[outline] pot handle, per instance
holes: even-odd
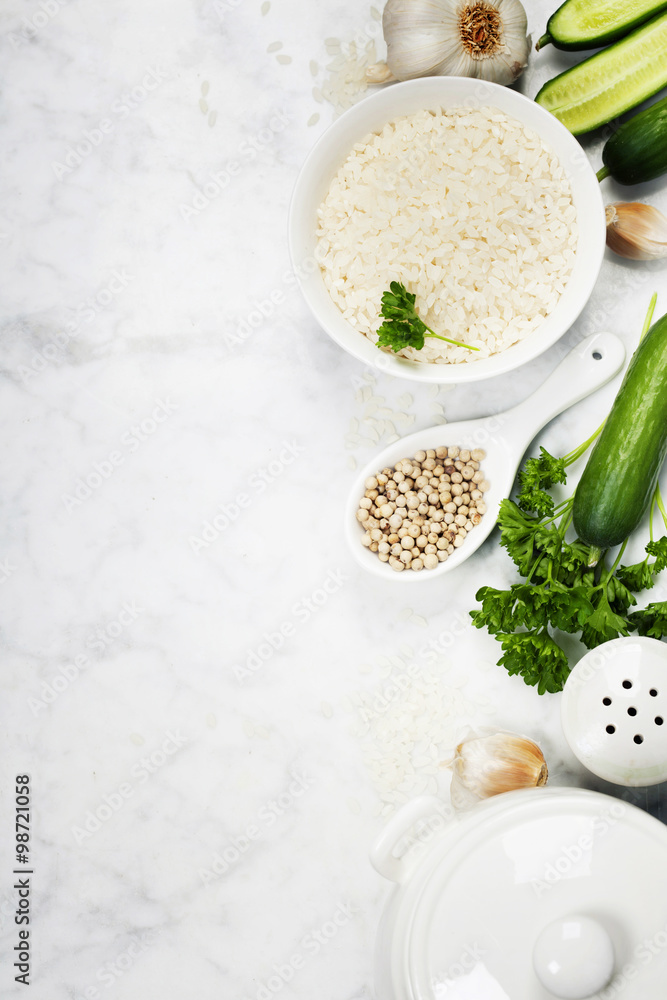
[[[441,818],[450,818],[455,812],[440,799],[434,796],[420,796],[406,803],[388,822],[376,840],[370,852],[370,861],[379,874],[391,881],[401,883],[405,881],[413,867],[414,861],[409,860],[406,851],[399,857],[394,853],[399,841],[406,836],[418,820],[436,814]]]

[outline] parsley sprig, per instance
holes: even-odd
[[[478,347],[460,342],[436,333],[424,323],[417,313],[415,306],[416,295],[411,293],[399,282],[391,281],[390,290],[383,293],[381,303],[381,316],[385,319],[378,331],[377,348],[389,347],[392,351],[397,352],[409,347],[419,350],[423,348],[426,337],[435,337],[453,345],[477,351]]]
[[[582,456],[602,430],[601,426],[588,440],[564,457],[556,458],[542,447],[538,456],[527,459],[519,475],[517,500],[506,499],[501,502],[498,520],[502,543],[525,581],[503,590],[483,586],[475,596],[481,607],[470,613],[476,628],[486,628],[501,644],[503,652],[498,662],[511,674],[520,674],[528,685],[535,685],[540,693],[561,691],[569,672],[568,658],[558,639],[558,632],[578,635],[585,646],[591,649],[606,641],[635,632],[656,638],[667,636],[667,601],[655,602],[640,610],[629,610],[637,604],[636,593],[653,588],[658,574],[667,567],[667,534],[654,539],[654,516],[657,509],[667,530],[667,510],[657,486],[650,506],[650,536],[644,560],[633,565],[621,565],[627,539],[609,566],[608,553],[566,537],[571,524],[573,497],[558,502],[549,491],[567,481],[567,468]],[[649,329],[655,297],[643,330]]]

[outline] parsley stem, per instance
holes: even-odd
[[[650,327],[657,299],[657,293],[654,292],[650,301],[648,309],[640,335],[639,342],[643,340]]]
[[[589,438],[575,449],[563,457],[563,460],[566,467],[572,464],[581,457],[600,434],[606,422],[606,419]]]
[[[569,513],[573,504],[573,497],[570,497],[554,507],[554,515],[549,519],[540,522],[543,527],[551,524],[561,518],[565,513]],[[569,524],[570,517],[567,522],[566,529]],[[560,531],[563,536],[565,531]]]
[[[428,332],[426,336],[438,338],[448,343],[471,350],[477,351],[481,350],[478,347],[460,342],[435,333],[428,325],[424,323],[424,326]]]
[[[654,499],[663,518],[663,522],[665,523],[665,527],[667,528],[667,512],[661,495],[660,486],[658,482],[654,494]]]
[[[627,537],[621,546],[618,554],[614,563],[606,577],[605,582],[609,580],[613,575],[616,569],[620,563],[628,543]]]

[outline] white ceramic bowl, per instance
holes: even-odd
[[[478,381],[510,371],[541,354],[570,328],[584,307],[592,291],[600,269],[605,245],[604,205],[595,173],[579,143],[555,117],[516,91],[480,80],[457,77],[428,77],[392,85],[355,105],[330,126],[312,149],[296,181],[289,213],[289,244],[292,263],[304,297],[318,323],[344,349],[363,363],[392,375],[428,383],[447,384]],[[330,297],[315,260],[317,212],[332,179],[354,145],[395,117],[426,109],[495,106],[536,132],[556,153],[569,178],[577,215],[579,234],[574,268],[555,310],[526,340],[493,357],[450,365],[406,361],[380,350],[346,321]]]

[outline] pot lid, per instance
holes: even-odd
[[[637,807],[599,793],[578,789],[548,788],[510,792],[494,797],[448,823],[435,842],[409,863],[389,859],[387,838],[377,844],[372,859],[380,871],[405,883],[396,900],[395,928],[402,958],[392,962],[395,976],[403,979],[398,996],[419,1000],[550,1000],[555,997],[623,996],[623,1000],[655,1000],[663,995],[667,969],[667,828]],[[419,800],[433,814],[434,800]],[[417,806],[410,802],[411,823]]]

